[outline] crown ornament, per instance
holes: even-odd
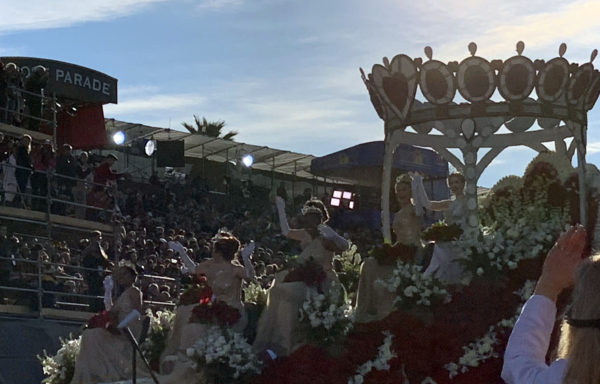
[[[435,59],[433,49],[428,46],[424,48],[425,60],[400,54],[390,60],[384,57],[383,64],[375,64],[368,76],[361,67],[361,75],[369,93],[370,100],[378,115],[384,122],[386,145],[382,178],[383,235],[389,241],[389,187],[393,154],[398,145],[403,144],[431,147],[465,175],[468,213],[467,222],[471,227],[477,227],[477,182],[481,174],[497,155],[510,146],[526,146],[542,153],[549,150],[545,143],[554,142],[555,152],[569,160],[577,153],[580,175],[580,196],[584,196],[585,186],[584,180],[587,126],[587,112],[593,108],[600,94],[600,72],[594,68],[593,62],[599,51],[593,49],[589,61],[581,64],[568,61],[565,57],[568,48],[565,43],[560,44],[557,57],[547,60],[524,57],[525,44],[520,40],[516,45],[516,55],[505,60],[497,59],[489,60],[477,54],[477,44],[472,42],[467,45],[469,55],[461,61],[443,62]],[[580,202],[581,221],[585,223],[585,203],[583,197]],[[462,156],[456,154],[450,149],[458,149]],[[418,90],[422,96],[421,101],[416,98]]]

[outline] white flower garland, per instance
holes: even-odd
[[[337,325],[342,325],[344,334],[348,332],[351,327],[354,317],[354,309],[350,301],[346,300],[341,303],[336,298],[340,292],[335,286],[326,294],[320,294],[314,289],[307,289],[306,298],[299,311],[299,315],[300,321],[308,320],[312,328],[317,328],[322,327],[328,331]]]
[[[261,287],[261,285],[253,281],[243,288],[244,294],[244,298],[246,302],[252,302],[262,306],[266,305],[267,298],[267,294],[268,290]]]
[[[71,380],[76,360],[80,350],[81,340],[81,336],[75,338],[71,335],[66,339],[60,338],[61,347],[54,356],[49,356],[45,350],[43,352],[43,357],[38,356],[38,358],[41,362],[43,373],[46,377],[43,382],[47,384],[68,384]]]
[[[432,275],[425,275],[420,266],[399,261],[394,269],[390,278],[385,280],[379,279],[374,282],[383,287],[389,291],[398,293],[394,303],[403,303],[412,302],[419,306],[430,306],[433,300],[444,300],[449,298],[449,292],[444,288],[444,284]]]
[[[145,357],[149,358],[151,352],[155,347],[155,339],[157,338],[166,339],[171,329],[172,329],[175,316],[174,312],[168,310],[158,311],[154,314],[150,309],[146,309],[146,316],[150,319],[150,323],[148,336],[141,345],[140,347]]]
[[[385,337],[382,345],[378,349],[378,353],[376,358],[368,361],[357,368],[355,375],[349,378],[347,384],[362,384],[364,381],[364,376],[366,375],[374,369],[380,371],[390,369],[389,361],[397,356],[395,352],[391,350],[392,342],[394,335],[389,331],[382,331]]]
[[[196,368],[206,365],[217,364],[223,364],[231,369],[233,378],[238,379],[243,375],[260,373],[261,369],[261,364],[253,351],[251,346],[240,333],[235,332],[229,328],[223,329],[217,326],[213,326],[208,329],[205,335],[196,341],[186,352],[187,356],[194,362]]]
[[[498,353],[494,351],[494,345],[498,343],[496,331],[502,328],[512,328],[514,325],[524,304],[533,293],[536,282],[531,280],[527,280],[523,287],[514,293],[521,298],[521,303],[516,311],[516,315],[508,319],[504,319],[491,326],[486,334],[482,337],[467,345],[462,347],[464,354],[459,358],[458,362],[453,362],[449,363],[444,366],[449,372],[450,379],[454,378],[457,374],[467,372],[469,368],[479,366],[479,364],[488,359],[498,357]]]

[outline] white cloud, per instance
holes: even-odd
[[[27,30],[34,30],[66,27],[91,21],[110,20],[138,12],[152,3],[162,2],[167,0],[59,0],[50,2],[42,0],[34,0],[20,1],[2,0],[0,3],[2,11],[2,18],[0,22],[0,32],[9,32]]]
[[[225,8],[233,7],[241,5],[243,2],[243,0],[202,0],[195,6],[199,10],[219,10]]]
[[[595,141],[593,142],[588,142],[587,145],[587,153],[588,155],[592,155],[598,153],[600,153],[600,141]]]
[[[206,100],[202,95],[191,93],[187,94],[171,94],[149,95],[138,98],[127,99],[116,104],[109,104],[104,107],[105,114],[118,119],[120,115],[135,115],[142,112],[154,114],[160,113],[164,114],[169,112],[189,109],[194,108],[198,109]]]

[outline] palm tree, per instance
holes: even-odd
[[[201,120],[198,115],[194,115],[195,126],[189,123],[185,122],[180,123],[191,133],[194,134],[201,134],[215,138],[219,137],[225,140],[232,140],[240,132],[236,131],[230,131],[222,136],[222,130],[226,125],[225,121],[221,120],[208,122],[204,116]]]

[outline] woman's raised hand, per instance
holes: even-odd
[[[586,231],[581,225],[571,227],[567,232],[561,235],[546,257],[543,267],[542,274],[539,280],[535,293],[545,295],[554,301],[562,290],[573,285],[574,273],[577,266],[581,262],[587,239]]]

